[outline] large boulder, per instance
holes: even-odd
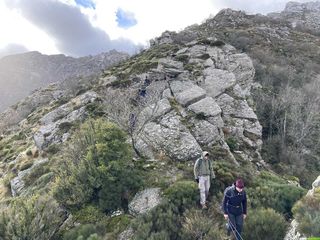
[[[159,123],[153,122],[148,122],[145,126],[143,131],[140,137],[154,149],[158,151],[163,151],[171,158],[180,161],[184,161],[196,159],[202,151],[198,143],[190,132],[186,127],[181,121],[180,117],[174,112],[170,112],[162,117]]]
[[[129,207],[129,213],[133,215],[138,215],[143,214],[149,211],[161,203],[162,198],[161,197],[161,192],[160,188],[151,188],[143,190],[137,193],[133,199],[129,204],[128,209]]]

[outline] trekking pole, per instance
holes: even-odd
[[[235,238],[237,239],[237,237],[233,227],[233,225],[230,225],[231,230]],[[228,219],[228,224],[231,224],[229,220]]]
[[[237,239],[238,239],[237,234],[238,234],[241,240],[243,240],[242,236],[241,235],[237,230],[235,226],[234,226],[230,220],[229,218],[228,220],[229,224],[231,225],[231,229],[236,238]],[[232,230],[233,228],[235,231],[235,232]]]

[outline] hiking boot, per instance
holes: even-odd
[[[202,209],[207,209],[207,205],[205,204],[203,204],[202,207]]]

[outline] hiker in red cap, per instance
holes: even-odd
[[[231,186],[227,187],[224,192],[223,206],[224,216],[227,221],[228,219],[228,235],[231,231],[237,240],[242,240],[241,234],[243,226],[243,221],[246,217],[247,213],[247,200],[246,193],[244,190],[244,183],[242,179],[237,179],[235,183]]]

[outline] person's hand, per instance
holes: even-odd
[[[245,214],[243,214],[243,219],[246,219],[247,215]]]
[[[228,217],[228,214],[224,214],[224,217],[227,221]]]
[[[197,178],[194,180],[198,183],[199,183],[199,179]]]

